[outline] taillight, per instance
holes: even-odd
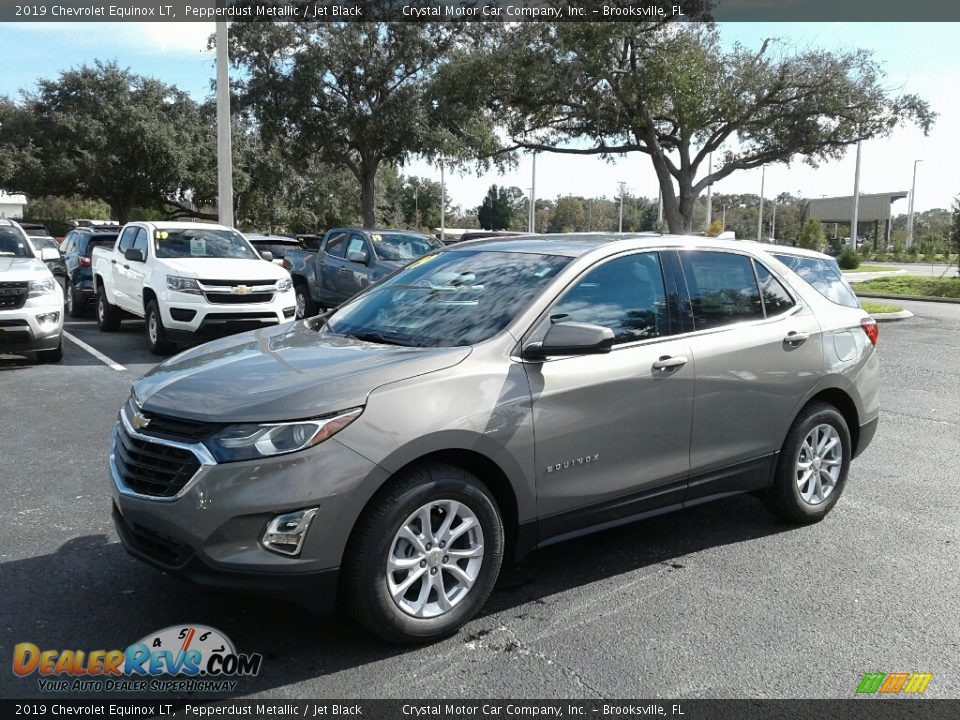
[[[82,268],[85,267],[91,267],[91,259],[86,257],[82,256],[78,258],[78,266]]]
[[[876,346],[878,341],[879,329],[877,321],[871,317],[861,319],[860,325],[863,330],[869,339],[872,345]]]

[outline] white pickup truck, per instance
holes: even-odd
[[[124,226],[114,247],[95,247],[92,256],[93,281],[97,299],[97,319],[100,330],[108,332],[117,330],[125,315],[144,319],[148,342],[153,353],[166,354],[173,350],[177,342],[193,342],[280,323],[294,318],[295,297],[289,272],[261,256],[239,232],[225,226],[192,222],[131,222]]]

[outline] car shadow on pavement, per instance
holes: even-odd
[[[261,653],[265,659],[258,677],[241,679],[236,693],[208,698],[264,693],[280,687],[362,667],[416,650],[384,644],[361,630],[342,613],[332,617],[317,616],[296,605],[241,596],[209,594],[130,558],[112,535],[88,535],[67,541],[56,552],[0,564],[0,624],[4,629],[0,644],[0,656],[10,659],[15,643],[32,642],[42,649],[122,649],[157,630],[174,625],[205,624],[226,633],[240,653]],[[646,595],[665,581],[661,573],[689,572],[684,556],[709,548],[747,541],[791,529],[764,512],[757,500],[745,495],[558,544],[531,554],[522,564],[505,569],[494,592],[481,614],[456,636],[440,642],[431,652],[450,652],[500,627],[532,616],[549,617],[556,602],[558,614],[568,600],[563,593],[598,582],[630,581],[622,592]],[[21,679],[0,672],[0,697],[38,697],[37,675]]]

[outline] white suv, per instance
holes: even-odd
[[[97,298],[97,323],[102,331],[116,331],[125,315],[144,318],[149,345],[156,354],[170,353],[177,341],[196,341],[280,323],[294,318],[296,302],[290,275],[285,269],[265,260],[239,232],[225,226],[192,222],[133,222],[124,226],[114,247],[95,248],[92,255],[93,282]]]
[[[59,362],[62,358],[62,341],[64,300],[62,291],[45,262],[59,258],[58,252],[52,248],[36,251],[22,228],[15,222],[0,218],[0,351],[26,352],[33,351],[40,362]]]

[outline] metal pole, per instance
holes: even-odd
[[[529,232],[534,234],[536,231],[536,215],[535,204],[536,198],[535,189],[536,167],[536,153],[534,153],[532,160],[532,172],[530,198],[530,209]]]
[[[663,196],[662,189],[658,189],[658,224],[661,224],[663,221],[664,208],[663,203]]]
[[[722,209],[722,218],[721,222],[723,226],[723,227],[725,231],[725,215],[727,206],[723,204]]]
[[[777,205],[776,198],[772,198],[772,209],[771,232],[771,237],[776,244],[776,219]]]
[[[857,243],[857,232],[859,217],[858,210],[860,189],[861,149],[861,142],[858,141],[857,145],[854,192],[853,203],[850,244],[856,251]]]
[[[440,238],[442,243],[445,243],[445,184],[444,163],[444,159],[442,156],[440,160],[441,178],[441,233]]]
[[[912,246],[914,238],[914,205],[915,191],[917,164],[923,161],[918,159],[914,161],[913,172],[913,177],[911,189],[909,197],[909,202],[907,226],[907,234],[906,247],[909,248]]]
[[[624,180],[619,182],[620,190],[619,219],[619,232],[622,233],[623,231],[623,210],[624,188],[625,184]]]
[[[706,223],[706,229],[708,232],[712,221],[712,181],[707,187]],[[712,163],[712,152],[708,154],[708,175],[712,173],[713,166]]]
[[[763,213],[764,195],[765,173],[765,165],[762,169],[761,187],[757,234],[757,242],[761,241],[762,237],[762,223]]]
[[[230,227],[234,225],[233,201],[232,154],[230,100],[229,77],[228,34],[226,22],[216,22],[216,92],[218,191],[218,214],[220,223]]]

